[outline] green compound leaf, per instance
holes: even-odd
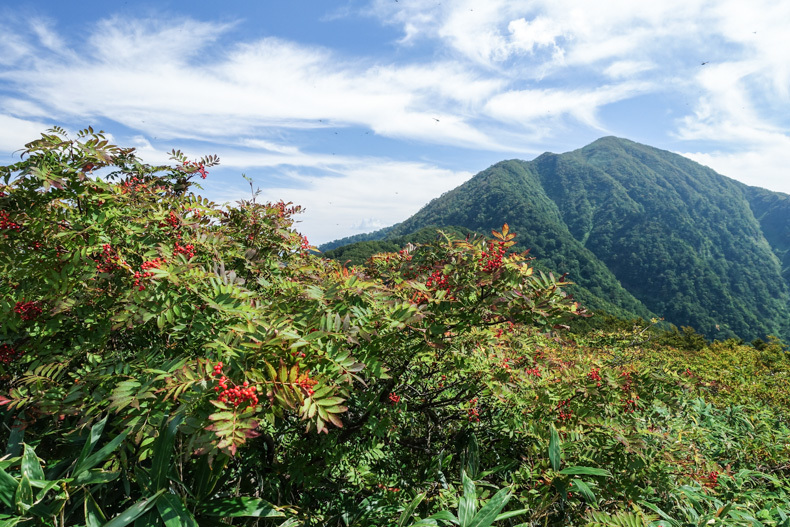
[[[550,427],[550,438],[548,452],[549,457],[553,470],[559,471],[561,463],[561,455],[562,455],[560,439],[557,431],[553,424]]]

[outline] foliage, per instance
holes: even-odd
[[[349,268],[312,254],[310,244],[291,228],[298,207],[249,199],[223,208],[195,194],[193,178],[205,176],[216,158],[191,161],[173,151],[174,165],[149,166],[88,128],[72,140],[58,129],[27,145],[22,162],[1,169],[0,325],[4,457],[0,462],[0,525],[243,525],[320,526],[709,525],[787,525],[790,508],[790,430],[788,423],[787,352],[775,338],[754,347],[731,341],[706,343],[694,351],[662,340],[660,330],[635,322],[573,333],[563,332],[569,319],[587,314],[565,291],[569,281],[541,271],[527,254],[516,250],[516,236],[507,224],[492,231],[492,238],[445,235],[371,257],[364,265]]]

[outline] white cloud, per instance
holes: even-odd
[[[402,30],[389,54],[361,49],[356,55],[273,37],[243,40],[235,31],[240,25],[173,17],[166,23],[146,19],[108,18],[87,27],[83,42],[64,40],[49,22],[33,19],[0,27],[0,81],[3,87],[0,145],[22,146],[12,135],[29,130],[35,138],[47,117],[79,127],[96,120],[125,124],[146,162],[166,161],[158,140],[181,145],[193,138],[211,143],[197,146],[219,154],[225,167],[270,169],[294,181],[267,192],[277,199],[281,191],[309,207],[304,223],[336,233],[340,222],[350,235],[356,228],[398,221],[469,174],[440,168],[459,150],[431,150],[436,145],[522,156],[542,148],[558,151],[576,136],[602,131],[614,133],[602,108],[639,97],[667,107],[681,97],[692,104],[670,131],[649,120],[630,119],[653,137],[673,136],[689,142],[688,151],[700,150],[700,140],[713,151],[693,154],[727,175],[762,173],[766,181],[779,181],[786,173],[774,159],[784,160],[790,91],[790,50],[783,35],[790,22],[790,3],[783,0],[668,0],[650,3],[616,0],[581,3],[576,0],[464,0],[445,2],[372,0],[369,13]],[[423,163],[357,155],[330,155],[338,143],[328,146],[319,135],[354,127],[391,139],[395,157],[439,160]],[[415,198],[393,205],[394,192],[404,189]],[[324,20],[355,16],[351,9],[340,8]],[[747,162],[759,163],[760,170],[747,171]],[[218,193],[235,193],[231,188],[214,188]],[[422,175],[420,182],[404,172]],[[360,195],[343,196],[351,188]],[[332,208],[323,201],[332,195]]]
[[[648,71],[653,69],[657,66],[653,63],[648,61],[641,61],[624,60],[614,62],[604,70],[604,74],[609,77],[614,79],[625,78],[631,78],[642,72]]]
[[[166,26],[135,20],[125,20],[121,28],[117,19],[104,20],[89,38],[91,53],[64,58],[42,55],[21,66],[0,73],[0,77],[12,82],[37,104],[45,106],[56,116],[81,119],[108,118],[156,137],[215,138],[236,135],[252,135],[267,127],[300,129],[323,126],[318,120],[337,126],[365,126],[383,135],[436,143],[476,147],[495,146],[495,142],[466,121],[465,110],[476,105],[501,85],[501,80],[482,78],[451,63],[396,66],[346,62],[327,50],[271,38],[235,45],[212,59],[207,34],[216,37],[228,31],[229,26],[187,21]],[[444,124],[427,129],[436,115]],[[189,60],[202,52],[208,55],[199,62]]]
[[[647,83],[633,83],[608,86],[603,86],[593,91],[581,90],[524,90],[507,92],[491,98],[484,109],[498,120],[530,123],[541,120],[562,118],[566,114],[589,126],[603,128],[596,116],[598,108],[648,91],[652,86]]]
[[[722,174],[747,184],[790,194],[790,137],[785,136],[776,138],[775,142],[756,145],[749,149],[731,152],[714,151],[710,152],[687,152],[681,154]]]
[[[334,178],[301,178],[308,185],[305,189],[282,188],[265,189],[264,195],[269,199],[285,199],[303,205],[307,212],[300,227],[303,232],[308,233],[312,243],[321,243],[344,236],[366,231],[364,224],[392,225],[415,213],[430,200],[455,187],[473,175],[468,172],[457,172],[417,163],[406,163],[372,160],[368,163],[361,163],[345,168],[341,176]]]
[[[22,148],[25,144],[40,137],[41,133],[53,125],[37,121],[24,120],[8,115],[0,114],[0,156],[7,156],[10,158],[12,153],[17,151]]]
[[[511,35],[511,47],[517,50],[531,52],[537,47],[550,46],[556,45],[556,40],[562,35],[552,21],[545,17],[539,16],[530,21],[523,18],[510,21],[508,25],[508,30]]]
[[[776,144],[784,144],[784,135],[790,127],[790,48],[787,44],[787,28],[790,24],[790,2],[779,0],[669,0],[648,3],[625,0],[605,0],[583,3],[573,0],[488,0],[484,3],[468,0],[437,4],[417,1],[394,2],[374,1],[373,13],[387,23],[408,27],[409,41],[425,40],[439,42],[461,59],[512,79],[511,83],[492,95],[480,109],[497,122],[522,124],[525,131],[550,130],[541,135],[548,140],[569,128],[557,115],[568,115],[587,126],[604,130],[608,126],[598,118],[600,107],[641,95],[651,95],[666,105],[672,99],[692,100],[691,111],[676,121],[678,129],[662,131],[662,135],[715,146],[712,159],[725,160],[744,174],[746,160],[755,162],[773,183],[785,176],[780,164],[759,160],[768,152],[786,159]],[[642,125],[647,131],[652,123],[646,122]]]
[[[307,212],[299,218],[297,229],[306,234],[312,243],[317,244],[394,224],[415,213],[430,200],[459,185],[472,176],[470,172],[449,170],[425,163],[401,162],[383,158],[315,155],[301,153],[297,156],[275,156],[252,152],[246,153],[229,151],[220,153],[224,166],[237,166],[254,167],[248,174],[253,180],[257,179],[254,168],[274,168],[290,182],[287,186],[262,186],[261,199],[271,201],[283,199],[303,206]],[[218,200],[231,202],[251,197],[249,189],[241,182],[235,187],[216,188],[208,179],[206,186]]]
[[[54,30],[51,23],[49,21],[41,19],[35,19],[30,22],[30,27],[32,31],[36,36],[43,47],[44,46],[47,50],[59,53],[65,48],[65,43]]]

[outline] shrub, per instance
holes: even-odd
[[[132,150],[109,144],[102,134],[87,128],[72,139],[56,128],[26,146],[21,162],[1,168],[0,321],[2,400],[9,457],[0,473],[0,498],[10,516],[46,524],[99,524],[112,517],[111,525],[210,522],[212,517],[282,518],[298,505],[306,522],[320,522],[340,512],[355,494],[375,482],[389,489],[414,479],[410,474],[397,475],[397,461],[381,459],[385,450],[395,453],[435,432],[437,445],[447,445],[468,426],[482,381],[496,380],[501,373],[480,368],[492,358],[483,350],[517,325],[549,329],[579,308],[561,292],[564,281],[534,273],[523,255],[507,255],[514,235],[505,226],[492,241],[449,239],[373,259],[368,270],[348,269],[310,254],[311,245],[291,227],[299,208],[287,203],[258,203],[255,198],[223,208],[196,194],[194,178],[205,178],[217,158],[191,160],[174,150],[171,165],[145,165]]]

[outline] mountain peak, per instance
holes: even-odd
[[[573,295],[589,307],[623,315],[660,316],[679,326],[691,326],[711,338],[762,338],[770,334],[790,338],[790,245],[786,241],[790,226],[790,200],[774,198],[770,191],[753,189],[676,154],[609,135],[575,151],[562,154],[545,153],[530,162],[514,160],[499,162],[432,202],[409,219],[391,228],[385,236],[368,239],[402,239],[429,226],[462,228],[485,234],[507,222],[517,235],[518,249],[530,251],[544,269],[567,274],[577,285]]]

